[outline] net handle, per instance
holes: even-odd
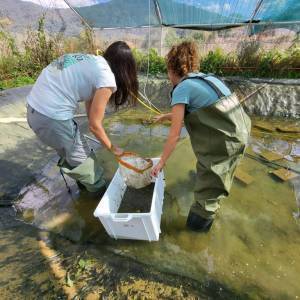
[[[153,162],[152,160],[147,158],[142,158],[150,164],[143,169],[139,169],[132,165],[128,163],[123,160],[122,161],[122,157],[136,156],[138,157],[137,153],[131,152],[125,152],[121,155],[116,157],[117,161],[122,165],[127,168],[141,174],[147,170],[153,167]]]

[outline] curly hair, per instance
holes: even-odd
[[[197,46],[195,42],[186,41],[174,46],[173,46],[169,52],[166,57],[167,64],[167,68],[177,75],[181,77],[185,76],[189,73],[193,72],[197,72],[199,69],[199,58]]]

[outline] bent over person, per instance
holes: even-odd
[[[173,46],[167,56],[167,63],[168,75],[173,87],[171,98],[172,113],[159,116],[156,121],[171,120],[171,127],[169,135],[159,162],[152,171],[152,175],[156,176],[161,170],[174,149],[179,138],[183,120],[190,136],[192,147],[197,159],[197,172],[194,196],[195,200],[190,210],[187,220],[187,226],[193,230],[200,231],[208,231],[213,223],[216,213],[220,206],[220,200],[228,195],[233,181],[234,172],[244,153],[250,132],[251,121],[244,111],[236,95],[220,80],[212,75],[207,75],[198,71],[199,64],[198,53],[195,43],[190,42],[184,42],[179,45]]]
[[[102,167],[97,163],[95,155],[91,153],[86,142],[82,137],[77,124],[74,119],[74,115],[80,101],[84,101],[88,117],[90,130],[102,144],[116,155],[122,154],[122,150],[118,146],[113,146],[102,125],[106,106],[110,100],[116,107],[129,101],[129,94],[137,94],[138,88],[136,64],[130,49],[125,42],[120,41],[112,44],[108,47],[103,56],[99,56],[84,54],[66,54],[54,61],[42,71],[27,98],[27,117],[29,125],[41,141],[55,150],[61,158],[59,164],[62,170],[91,192],[96,192],[104,186],[103,171]]]

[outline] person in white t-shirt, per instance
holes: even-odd
[[[81,137],[77,123],[73,119],[79,102],[84,100],[86,108],[90,130],[103,145],[117,156],[122,154],[123,150],[117,146],[113,146],[102,125],[106,106],[110,102],[116,107],[132,101],[132,94],[137,96],[138,86],[136,64],[130,49],[125,42],[119,41],[110,45],[104,53],[103,57],[87,54],[65,54],[54,61],[44,69],[38,78],[27,98],[27,114],[28,124],[43,143],[55,149],[61,159],[59,164],[65,172],[85,186],[90,191],[98,191],[104,184],[103,171],[88,148],[85,140]]]

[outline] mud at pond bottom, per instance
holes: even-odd
[[[154,183],[151,184],[141,189],[136,189],[129,187],[127,187],[119,208],[118,213],[145,213],[150,212],[151,209],[152,197],[154,189]]]
[[[1,270],[0,277],[0,298],[4,300],[15,299],[96,299],[200,299],[203,293],[197,283],[186,278],[160,273],[150,267],[119,256],[101,247],[89,245],[76,244],[56,235],[38,230],[32,226],[23,223],[15,219],[13,210],[8,208],[0,208],[0,266]]]

